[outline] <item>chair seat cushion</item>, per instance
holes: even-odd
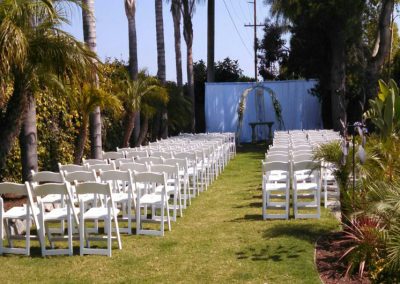
[[[297,183],[297,190],[313,190],[317,189],[317,184],[315,183]]]
[[[26,207],[20,206],[16,206],[18,207],[13,207],[4,213],[3,217],[5,218],[18,219],[22,219],[26,217]]]
[[[153,205],[161,203],[161,201],[162,195],[158,194],[144,194],[140,199],[140,204],[143,205]]]
[[[65,220],[67,217],[67,207],[62,207],[64,208],[56,208],[50,211],[45,213],[44,218],[45,221],[50,220]],[[79,214],[79,208],[75,208],[77,214]],[[71,213],[72,215],[72,211],[71,209]]]
[[[287,188],[286,184],[280,183],[266,183],[264,186],[265,190],[269,191],[276,190],[283,190]]]
[[[88,211],[83,214],[84,219],[107,219],[108,217],[108,209],[103,207],[95,207],[88,210]],[[115,211],[118,216],[119,210],[120,209],[115,208]]]

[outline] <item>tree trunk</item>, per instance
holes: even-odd
[[[208,22],[207,29],[207,82],[214,82],[215,78],[214,67],[214,62],[215,40],[215,0],[208,0],[208,13],[207,18]]]
[[[87,9],[82,9],[83,31],[84,35],[84,40],[89,49],[96,54],[96,25],[94,13],[94,0],[83,0],[82,3]],[[100,159],[102,156],[102,137],[101,133],[102,129],[101,115],[100,108],[96,107],[94,111],[90,115],[90,130],[91,152],[91,157],[95,159]],[[98,85],[98,79],[96,74],[94,80],[96,85]]]
[[[377,37],[375,41],[376,42],[372,56],[369,61],[366,70],[365,83],[366,81],[366,103],[368,103],[368,100],[373,98],[377,96],[378,80],[379,74],[390,51],[391,41],[391,16],[393,12],[394,6],[394,0],[383,0],[379,18],[378,27]]]
[[[156,27],[157,52],[158,71],[157,74],[158,79],[160,80],[162,84],[165,84],[166,80],[165,50],[164,37],[163,21],[162,4],[162,0],[155,0]],[[159,137],[167,138],[168,130],[167,117],[168,119],[167,108],[163,107],[160,114],[154,118],[158,120],[156,126],[158,123],[159,128],[155,134]]]
[[[35,99],[33,94],[28,94],[28,102],[26,112],[23,121],[22,126],[19,137],[21,153],[22,173],[23,182],[27,181],[31,181],[32,176],[31,174],[31,170],[37,171],[38,169],[37,137],[36,114],[36,106]]]
[[[181,5],[179,0],[172,0],[171,11],[173,19],[174,31],[175,51],[176,67],[177,85],[180,89],[182,91],[183,84],[182,73],[182,64],[181,43],[181,34],[180,30],[181,18],[180,4]],[[181,94],[183,95],[183,91]]]
[[[182,2],[183,7],[184,29],[184,38],[186,43],[187,49],[187,76],[189,96],[192,102],[192,109],[191,130],[194,134],[195,130],[195,108],[194,85],[193,61],[192,45],[193,43],[193,35],[192,16],[192,12],[189,6],[191,4],[187,0]]]
[[[7,104],[5,115],[1,115],[0,124],[0,169],[4,170],[6,163],[7,156],[11,150],[13,146],[15,140],[20,132],[21,127],[28,103],[27,94],[27,87],[23,84],[23,80],[22,76],[15,76],[14,89],[12,94]]]
[[[81,164],[81,163],[83,156],[85,146],[87,137],[87,132],[88,118],[84,117],[82,121],[82,123],[79,129],[79,133],[78,135],[74,153],[74,164]]]
[[[129,144],[132,133],[135,126],[135,113],[129,112],[128,112],[125,117],[125,128],[123,140],[122,147],[128,147],[131,145]]]
[[[140,130],[140,134],[135,146],[137,147],[141,145],[142,145],[143,141],[144,142],[148,131],[149,121],[148,117],[144,116],[143,115],[142,124]]]
[[[331,107],[332,123],[334,130],[339,131],[345,131],[342,124],[346,127],[347,122],[347,118],[346,111],[347,107],[345,83],[346,81],[345,50],[345,36],[343,31],[339,31],[333,34],[331,42],[332,49],[331,78],[330,82],[331,102]]]
[[[160,81],[164,84],[166,80],[166,76],[165,53],[164,32],[163,23],[162,0],[155,0],[155,8],[156,26],[156,30],[157,52],[157,61],[158,67],[157,76]]]
[[[129,70],[130,76],[132,80],[136,80],[138,75],[138,68],[137,45],[136,23],[135,19],[136,13],[136,0],[125,0],[125,12],[127,17],[128,23],[129,48]],[[136,124],[133,131],[134,139],[135,143],[137,142],[139,137],[140,131],[140,110],[135,113],[135,120]]]

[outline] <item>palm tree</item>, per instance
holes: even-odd
[[[90,50],[94,53],[96,53],[96,26],[94,8],[94,0],[82,0],[83,7],[82,12],[83,30],[84,36],[84,40]],[[91,151],[91,158],[97,159],[102,157],[102,135],[101,133],[102,125],[100,107],[95,107],[93,111],[90,116],[90,129]],[[97,81],[97,76],[95,73],[94,75]]]
[[[162,5],[162,0],[155,0],[155,6],[156,28],[157,50],[157,59],[158,67],[157,76],[161,83],[165,85],[166,79],[165,51],[164,36],[163,20]],[[164,108],[161,110],[161,114],[156,121],[156,131],[159,127],[160,135],[163,138],[167,138],[168,134],[168,126],[167,122],[168,118],[167,110],[168,109]],[[161,125],[159,124],[161,121]]]
[[[84,78],[83,70],[95,67],[92,61],[96,59],[94,54],[87,49],[70,35],[58,28],[67,20],[62,16],[63,12],[59,7],[55,7],[51,1],[40,1],[22,0],[18,1],[8,0],[3,0],[0,5],[0,78],[11,78],[13,85],[13,91],[4,110],[0,116],[0,166],[2,170],[5,165],[6,158],[20,130],[28,107],[34,108],[34,96],[39,94],[38,90],[45,89],[63,88],[60,79],[67,79],[74,74]],[[34,145],[36,137],[25,135]],[[30,122],[36,118],[33,114],[28,116]],[[32,19],[41,19],[32,26]],[[33,155],[26,155],[27,159],[35,159]],[[27,129],[31,128],[32,124],[28,123]],[[30,161],[26,164],[35,164]]]
[[[84,83],[80,90],[81,91],[72,90],[70,98],[71,106],[79,113],[81,117],[81,121],[77,138],[76,143],[74,154],[74,164],[80,164],[82,159],[87,138],[87,131],[89,123],[89,119],[90,115],[97,107],[106,108],[112,111],[116,111],[121,110],[121,103],[116,96],[111,95],[108,93],[88,83]]]
[[[121,82],[120,90],[118,95],[123,104],[125,112],[125,127],[122,146],[124,147],[128,147],[129,143],[133,130],[135,126],[135,113],[140,110],[141,102],[142,98],[148,94],[154,91],[158,86],[159,82],[156,78],[147,76],[143,69],[138,75],[137,80],[132,80],[129,78],[127,78]]]
[[[138,75],[138,69],[137,46],[136,24],[135,20],[136,8],[136,0],[124,0],[125,6],[125,11],[127,18],[128,22],[129,44],[129,73],[132,80],[136,80]],[[137,111],[134,117],[137,124],[134,130],[134,139],[136,142],[139,136],[140,128],[140,111]]]
[[[192,19],[195,9],[195,2],[204,2],[201,0],[181,0],[181,11],[184,23],[183,28],[184,39],[186,43],[187,49],[187,78],[188,84],[189,96],[192,101],[192,112],[191,131],[195,133],[195,106],[194,87],[194,83],[193,60],[193,52],[192,48],[193,42],[193,28]]]
[[[177,84],[180,89],[182,89],[183,85],[182,72],[182,64],[181,43],[181,34],[180,30],[181,20],[181,0],[171,0],[171,11],[173,19],[174,31],[175,54],[176,64],[176,68]],[[183,94],[183,92],[180,93]]]

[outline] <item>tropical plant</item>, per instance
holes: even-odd
[[[27,109],[29,101],[41,90],[45,87],[52,90],[57,89],[62,91],[62,81],[75,76],[83,78],[87,76],[86,69],[96,69],[94,62],[98,59],[87,48],[70,35],[58,27],[69,22],[64,18],[63,10],[51,1],[38,1],[22,0],[18,1],[4,0],[0,4],[0,77],[9,79],[13,84],[13,90],[1,115],[0,124],[0,138],[2,142],[0,146],[0,167],[4,168],[6,157],[14,143],[16,137],[19,133],[23,119],[23,115]],[[29,117],[35,119],[33,115]]]
[[[148,133],[149,127],[149,120],[157,114],[157,110],[162,108],[166,106],[169,100],[168,93],[165,87],[158,85],[154,87],[141,98],[141,110],[140,108],[141,116],[141,125],[139,137],[137,142],[135,146],[142,145],[145,140]]]
[[[81,118],[78,136],[77,137],[75,149],[74,154],[74,164],[80,164],[82,159],[87,138],[87,133],[89,122],[89,117],[96,107],[106,108],[113,111],[117,112],[122,110],[121,104],[117,97],[106,92],[88,83],[84,83],[81,87],[71,90],[71,106],[77,111]]]
[[[147,75],[145,70],[142,70],[138,75],[137,80],[132,80],[127,77],[121,83],[120,90],[118,95],[123,104],[123,107],[125,111],[125,127],[122,145],[124,147],[128,147],[129,143],[133,130],[135,126],[135,113],[141,109],[141,103],[143,98],[151,94],[159,88],[159,81],[155,78]]]
[[[345,252],[340,259],[346,261],[348,265],[347,266],[346,274],[352,273],[356,269],[358,269],[358,275],[363,276],[365,270],[372,273],[379,268],[378,264],[380,263],[384,255],[385,241],[386,237],[385,230],[382,223],[376,218],[363,215],[355,217],[350,220],[349,224],[343,224],[344,228],[344,240],[338,241],[347,248]]]
[[[377,129],[380,134],[382,139],[386,140],[391,139],[394,134],[398,134],[400,130],[400,99],[399,88],[394,80],[390,80],[388,85],[383,80],[379,80],[379,89],[378,96],[374,99],[369,101],[370,109],[365,112],[364,117],[366,119],[370,119]]]

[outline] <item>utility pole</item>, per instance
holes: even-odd
[[[257,27],[261,27],[265,25],[261,24],[257,24],[257,17],[256,0],[252,0],[254,1],[250,1],[247,3],[253,4],[254,8],[254,20],[253,24],[246,24],[243,26],[248,27],[253,27],[254,29],[254,73],[256,83],[258,80],[258,73],[257,62],[258,64],[257,55]]]

